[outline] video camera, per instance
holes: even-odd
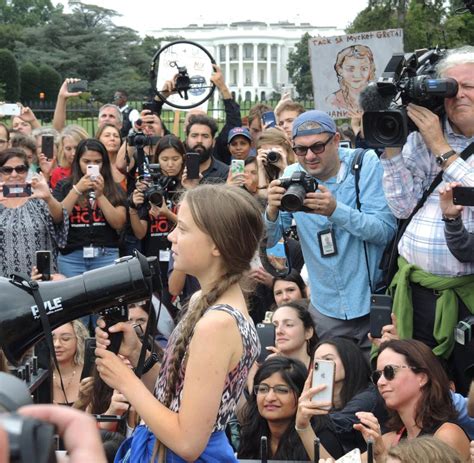
[[[143,149],[146,146],[151,146],[155,145],[158,141],[160,137],[154,136],[150,136],[146,135],[141,131],[131,130],[127,137],[127,141],[128,145]],[[139,123],[140,119],[135,123]]]
[[[363,123],[365,139],[368,146],[376,148],[393,147],[400,147],[404,145],[409,133],[417,130],[416,126],[410,121],[405,108],[408,103],[412,103],[426,107],[439,116],[444,115],[444,99],[453,97],[457,94],[458,88],[457,80],[450,78],[436,79],[436,63],[446,55],[446,50],[441,50],[436,48],[419,55],[415,52],[410,54],[394,54],[387,65],[382,75],[377,82],[370,83],[362,93],[360,99],[361,106],[364,111],[363,118]]]
[[[301,211],[310,211],[303,204],[306,194],[310,192],[316,192],[318,185],[316,179],[303,172],[294,172],[290,178],[280,178],[280,186],[287,190],[282,197],[280,209],[284,211],[292,212]]]
[[[161,208],[164,200],[168,199],[177,189],[179,182],[177,178],[163,175],[159,164],[149,164],[147,167],[148,172],[144,173],[140,178],[140,180],[151,182],[151,184],[144,192],[144,204],[151,204]],[[133,202],[130,197],[130,201],[133,206]]]

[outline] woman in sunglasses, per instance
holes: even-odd
[[[295,429],[295,418],[298,405],[298,398],[302,391],[307,373],[305,365],[300,361],[279,356],[267,359],[259,368],[255,376],[253,392],[245,405],[239,418],[241,424],[240,443],[238,458],[261,459],[261,440],[262,436],[267,436],[268,458],[282,460],[307,460],[308,456],[301,442]]]
[[[372,413],[364,412],[355,413],[361,422],[354,425],[354,429],[359,430],[366,441],[370,439],[374,442],[374,456],[376,461],[385,461],[390,448],[395,446],[404,439],[411,440],[424,435],[431,435],[443,441],[459,453],[463,461],[469,461],[469,439],[463,429],[455,423],[457,415],[451,398],[448,377],[439,362],[428,346],[419,341],[411,339],[407,340],[393,340],[383,343],[380,347],[376,370],[372,374],[372,380],[381,394],[390,413],[389,419],[386,424],[389,431],[382,435],[380,423]],[[305,443],[305,447],[309,446],[310,433],[301,432],[300,436]],[[323,448],[322,457],[327,458],[330,454]]]
[[[32,267],[36,265],[35,258],[36,251],[45,250],[52,250],[52,272],[57,272],[56,262],[58,247],[64,246],[67,238],[68,220],[67,214],[52,196],[49,188],[41,173],[33,176],[30,183],[26,182],[29,167],[27,157],[24,151],[18,148],[10,148],[0,152],[0,276],[9,277],[13,273],[29,274]]]

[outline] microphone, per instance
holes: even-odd
[[[376,82],[370,82],[367,86],[361,93],[359,97],[359,103],[364,112],[379,111],[385,110],[389,108],[392,100],[392,95],[387,96],[383,96],[380,92],[379,88]]]

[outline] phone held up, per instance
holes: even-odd
[[[370,319],[370,335],[374,338],[382,338],[382,329],[384,326],[392,324],[391,316],[392,310],[392,300],[391,296],[375,294],[371,294]]]
[[[90,177],[91,180],[94,181],[97,179],[100,174],[100,170],[99,166],[94,164],[95,165],[87,165],[87,173]]]
[[[5,103],[0,105],[0,114],[4,116],[20,116],[21,112],[21,108],[18,104],[14,103],[13,104],[9,103]]]
[[[47,281],[51,280],[52,266],[51,268],[52,258],[52,252],[48,250],[36,251],[36,266],[38,271],[42,276],[42,281]]]
[[[46,157],[49,160],[53,159],[54,153],[54,136],[50,135],[43,135],[42,138],[41,151]]]
[[[68,83],[67,86],[67,91],[70,93],[82,92],[87,91],[88,87],[88,81],[86,80],[77,80],[79,81]]]
[[[312,382],[312,388],[322,385],[326,386],[325,388],[317,393],[312,397],[312,401],[325,402],[331,404],[320,408],[327,410],[332,409],[335,375],[335,362],[330,360],[322,360],[316,359],[314,363]]]
[[[187,173],[187,179],[199,179],[199,175],[200,157],[199,153],[191,152],[187,152],[189,153],[186,153],[185,161]]]
[[[453,188],[453,203],[456,205],[470,206],[474,206],[474,187],[467,187],[460,186]]]
[[[245,164],[244,160],[233,159],[231,162],[231,167],[230,167],[232,175],[243,174],[244,174],[244,168]]]
[[[262,114],[262,118],[263,126],[267,128],[271,128],[276,127],[276,119],[275,115],[273,111],[267,111],[269,112],[265,112]]]
[[[9,198],[28,197],[32,195],[32,191],[31,184],[7,184],[9,185],[4,185],[2,190],[4,198]]]
[[[271,351],[267,350],[267,347],[273,347],[275,344],[275,326],[271,323],[258,323],[256,326],[257,334],[259,338],[261,346],[260,354],[257,360],[259,364],[263,363],[269,354],[271,354]]]

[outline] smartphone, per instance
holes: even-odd
[[[342,148],[351,148],[351,146],[350,141],[340,141],[339,143],[339,147]]]
[[[49,281],[51,278],[52,268],[51,270],[52,257],[52,253],[48,249],[43,251],[36,251],[36,266],[40,274],[42,274],[42,281]]]
[[[4,184],[3,187],[3,196],[8,198],[15,197],[29,197],[32,193],[31,184]]]
[[[453,203],[457,205],[470,206],[474,206],[474,187],[467,187],[459,186],[453,188]]]
[[[123,420],[124,418],[123,416],[119,415],[109,415],[93,414],[93,415],[97,422],[119,422]]]
[[[92,371],[95,363],[96,355],[95,357],[96,342],[95,338],[86,338],[84,348],[84,362],[80,380],[92,376]]]
[[[328,410],[332,409],[335,374],[335,362],[330,360],[320,360],[316,359],[314,363],[312,382],[312,388],[323,384],[327,387],[313,396],[311,401],[319,401],[328,402],[332,404],[323,408]]]
[[[199,179],[199,173],[200,157],[199,153],[189,152],[190,153],[186,153],[186,160],[187,178],[190,179]]]
[[[90,175],[91,180],[96,180],[100,174],[100,169],[98,165],[87,165],[87,174]]]
[[[5,103],[1,105],[0,106],[0,114],[4,115],[5,116],[19,116],[21,113],[21,107],[17,104],[13,104]]]
[[[243,174],[244,174],[244,168],[245,164],[244,160],[239,160],[233,159],[231,162],[231,171],[232,175]]]
[[[373,338],[382,338],[382,330],[383,326],[392,324],[391,316],[392,310],[392,297],[388,295],[371,294],[371,298],[370,315],[370,333]]]
[[[88,88],[88,81],[86,80],[78,80],[80,81],[69,83],[67,84],[67,88],[68,92],[72,93],[79,92],[83,92],[87,90]]]
[[[269,111],[262,114],[262,120],[264,128],[271,128],[276,126],[276,119],[275,115],[273,111]]]
[[[257,361],[259,364],[263,363],[269,354],[272,352],[265,348],[275,346],[275,326],[270,323],[258,323],[256,326],[257,333],[260,341],[261,347],[261,351]]]
[[[47,159],[51,160],[53,158],[54,152],[54,136],[50,135],[43,135],[42,138],[41,152],[45,155]]]

